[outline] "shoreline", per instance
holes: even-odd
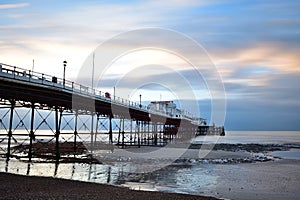
[[[196,143],[192,143],[185,149],[179,145],[178,147],[172,146],[161,147],[143,146],[140,148],[134,147],[116,148],[112,151],[103,153],[101,149],[95,149],[93,154],[87,153],[86,147],[80,154],[70,154],[69,149],[66,150],[62,149],[61,152],[62,154],[58,163],[75,163],[98,164],[126,162],[138,163],[143,162],[156,162],[154,161],[166,162],[176,164],[227,164],[244,163],[263,162],[275,160],[281,158],[278,156],[274,156],[270,153],[277,151],[282,152],[287,152],[293,149],[300,149],[300,144],[296,142],[295,143],[275,144],[264,144],[254,143],[244,144],[240,143],[234,144],[219,143],[215,144],[203,143],[202,144]],[[45,146],[43,150],[46,152],[35,153],[33,160],[33,162],[44,162],[46,163],[57,162],[55,154],[51,148],[48,153]],[[21,153],[26,151],[27,145],[14,147]],[[15,155],[14,158],[26,162],[27,157]],[[159,153],[155,154],[158,150],[164,149],[163,154]]]
[[[126,187],[86,182],[73,180],[69,180],[57,178],[19,175],[8,173],[0,172],[0,199],[74,199],[120,199],[124,200],[131,199],[151,199],[182,200],[215,200],[215,197],[210,197],[186,194],[173,193],[149,191],[142,191],[132,190]]]
[[[120,199],[124,200],[131,199],[171,199],[169,200],[183,199],[231,199],[297,199],[300,194],[297,186],[300,179],[299,169],[300,164],[300,160],[288,159],[282,159],[274,161],[250,163],[228,164],[214,165],[214,168],[209,169],[210,173],[217,177],[215,186],[209,189],[202,189],[196,193],[183,194],[171,188],[168,190],[145,191],[142,187],[138,190],[122,184],[118,185],[105,184],[74,180],[62,178],[37,176],[33,175],[28,176],[4,172],[0,172],[0,199]],[[147,184],[147,182],[139,181],[135,184]]]
[[[156,160],[152,158],[147,159],[138,157],[128,160],[117,152],[117,155],[109,154],[113,157],[106,157],[101,164],[73,163],[73,168],[64,168],[71,170],[79,169],[78,175],[85,174],[81,170],[90,165],[95,166],[99,166],[100,172],[105,175],[111,171],[102,171],[111,164],[115,163],[113,172],[120,167],[122,176],[118,177],[118,182],[111,184],[112,182],[103,183],[86,182],[81,179],[69,179],[64,176],[46,175],[49,169],[54,170],[54,162],[33,162],[30,164],[24,160],[20,160],[16,161],[11,171],[8,164],[8,173],[0,172],[0,180],[2,183],[0,187],[0,199],[43,199],[47,198],[56,199],[73,199],[77,198],[84,199],[123,199],[212,199],[220,198],[231,199],[280,199],[284,198],[297,199],[295,195],[300,195],[296,186],[300,178],[298,173],[300,164],[300,160],[290,159],[271,156],[271,152],[287,152],[293,149],[299,150],[300,144],[295,144],[219,144],[203,158],[199,158],[199,149],[204,152],[211,147],[195,145],[190,148],[180,157],[175,159],[172,154],[166,154],[166,160]],[[157,167],[163,161],[167,162],[174,160],[176,162],[170,162],[170,166],[149,174],[152,179],[147,180],[143,174],[136,174],[139,169],[142,171],[148,168]],[[177,185],[177,189],[172,185],[164,185],[164,180],[168,180],[170,175],[175,177],[180,173],[180,181],[188,185]],[[126,149],[132,152],[147,153],[150,149],[155,150],[155,147],[145,147]],[[29,176],[15,174],[24,174],[26,166],[28,171],[44,170],[46,176],[40,176],[34,173]],[[194,183],[202,185],[185,191],[188,187],[190,179]],[[69,162],[60,162],[64,166],[71,166]],[[203,182],[197,180],[207,180],[204,178],[213,178],[215,181],[208,180]],[[152,185],[151,180],[161,180]],[[169,148],[174,152],[177,148]],[[186,173],[178,172],[183,169]],[[93,178],[99,178],[103,175],[100,175]],[[179,192],[188,193],[188,196]],[[133,172],[130,166],[134,166]],[[89,172],[91,176],[95,172]],[[190,172],[194,176],[188,176]],[[199,177],[200,179],[195,179],[192,177]],[[25,163],[20,167],[21,162]],[[67,173],[61,171],[57,173]],[[148,187],[151,191],[146,191]],[[209,186],[204,184],[212,184]]]

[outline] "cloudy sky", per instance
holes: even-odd
[[[91,0],[81,1],[77,0],[63,1],[48,0],[40,1],[9,1],[3,0],[0,4],[0,62],[31,69],[33,58],[35,62],[34,71],[57,75],[62,74],[62,60],[68,60],[67,78],[75,81],[79,70],[86,59],[97,46],[112,37],[123,32],[141,28],[156,27],[173,30],[183,34],[197,41],[206,51],[218,70],[223,81],[226,93],[227,103],[227,111],[225,125],[228,130],[300,130],[300,2],[289,0],[284,1],[274,0],[255,1],[233,0],[215,0],[207,1],[197,0],[141,1],[101,1]],[[210,99],[200,95],[196,95],[202,108],[203,116],[209,118]],[[129,57],[117,62],[115,67],[124,65],[135,57]],[[174,62],[174,58],[166,54],[163,65]],[[148,96],[154,97],[153,90],[161,88],[150,87]],[[187,71],[178,59],[175,65]],[[142,95],[147,97],[147,92]],[[164,94],[164,99],[169,97]]]

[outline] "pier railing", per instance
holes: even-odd
[[[2,63],[0,63],[0,76],[17,80],[31,82],[29,83],[34,83],[39,84],[44,86],[48,86],[64,90],[65,91],[73,93],[76,93],[93,98],[112,103],[147,112],[151,114],[156,114],[167,117],[172,117],[172,116],[164,112],[157,110],[150,109],[146,106],[130,100],[115,96],[109,97],[106,96],[105,92],[83,85],[67,80],[54,76],[49,75],[10,65]],[[186,113],[182,113],[181,118],[183,119],[194,120],[190,113]]]

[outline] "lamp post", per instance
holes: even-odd
[[[65,73],[66,69],[67,61],[63,61],[64,70],[63,75],[63,86],[65,86]]]
[[[113,89],[114,101],[115,99],[115,87],[114,85]]]
[[[139,95],[140,99],[140,103],[139,107],[141,108],[142,107],[141,102],[141,97],[142,95],[141,94]]]

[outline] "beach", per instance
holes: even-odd
[[[128,181],[127,185],[117,186],[96,183],[92,183],[58,178],[19,175],[8,173],[0,173],[0,199],[213,199],[217,198],[226,199],[298,199],[300,194],[299,190],[300,186],[300,174],[299,172],[300,160],[288,159],[279,159],[274,161],[250,163],[228,164],[220,164],[212,166],[209,170],[209,174],[213,174],[217,177],[215,180],[216,186],[208,188],[204,187],[205,191],[199,190],[199,193],[191,192],[194,195],[180,194],[176,191],[168,189],[160,191],[137,191],[140,190],[147,190],[146,185],[143,185],[143,181],[137,184],[141,188],[133,188],[132,182]],[[190,178],[182,177],[182,181],[188,182]],[[196,175],[195,170],[189,169],[190,173]],[[187,188],[190,183],[185,183]],[[213,196],[214,198],[206,196]]]
[[[62,179],[45,177],[25,176],[6,173],[0,173],[0,199],[114,199],[118,200],[140,199],[150,199],[181,200],[203,200],[216,199],[211,197],[204,197],[192,195],[188,195],[172,193],[152,192],[131,190],[127,188],[123,187],[100,184],[66,180]]]
[[[127,147],[123,149],[116,147],[113,152],[107,152],[102,154],[94,155],[100,161],[95,163],[82,162],[83,156],[78,160],[64,162],[64,160],[57,162],[37,158],[30,162],[13,158],[7,163],[3,158],[0,163],[0,170],[5,173],[0,173],[1,187],[0,198],[5,199],[39,199],[43,198],[60,199],[84,199],[88,198],[119,199],[205,199],[205,197],[211,197],[223,199],[298,199],[300,184],[300,148],[298,132],[290,133],[255,133],[251,135],[247,133],[233,133],[221,138],[214,144],[210,141],[213,137],[197,137],[186,150],[179,146],[157,147]],[[179,156],[183,149],[184,153]],[[91,157],[87,157],[89,162]]]
[[[295,199],[293,200],[299,199],[300,193],[299,189],[300,187],[300,160],[284,159],[274,161],[251,163],[245,163],[234,166],[230,170],[229,168],[225,169],[221,166],[217,169],[219,171],[220,177],[218,186],[215,191],[216,196],[220,198],[241,199]]]

